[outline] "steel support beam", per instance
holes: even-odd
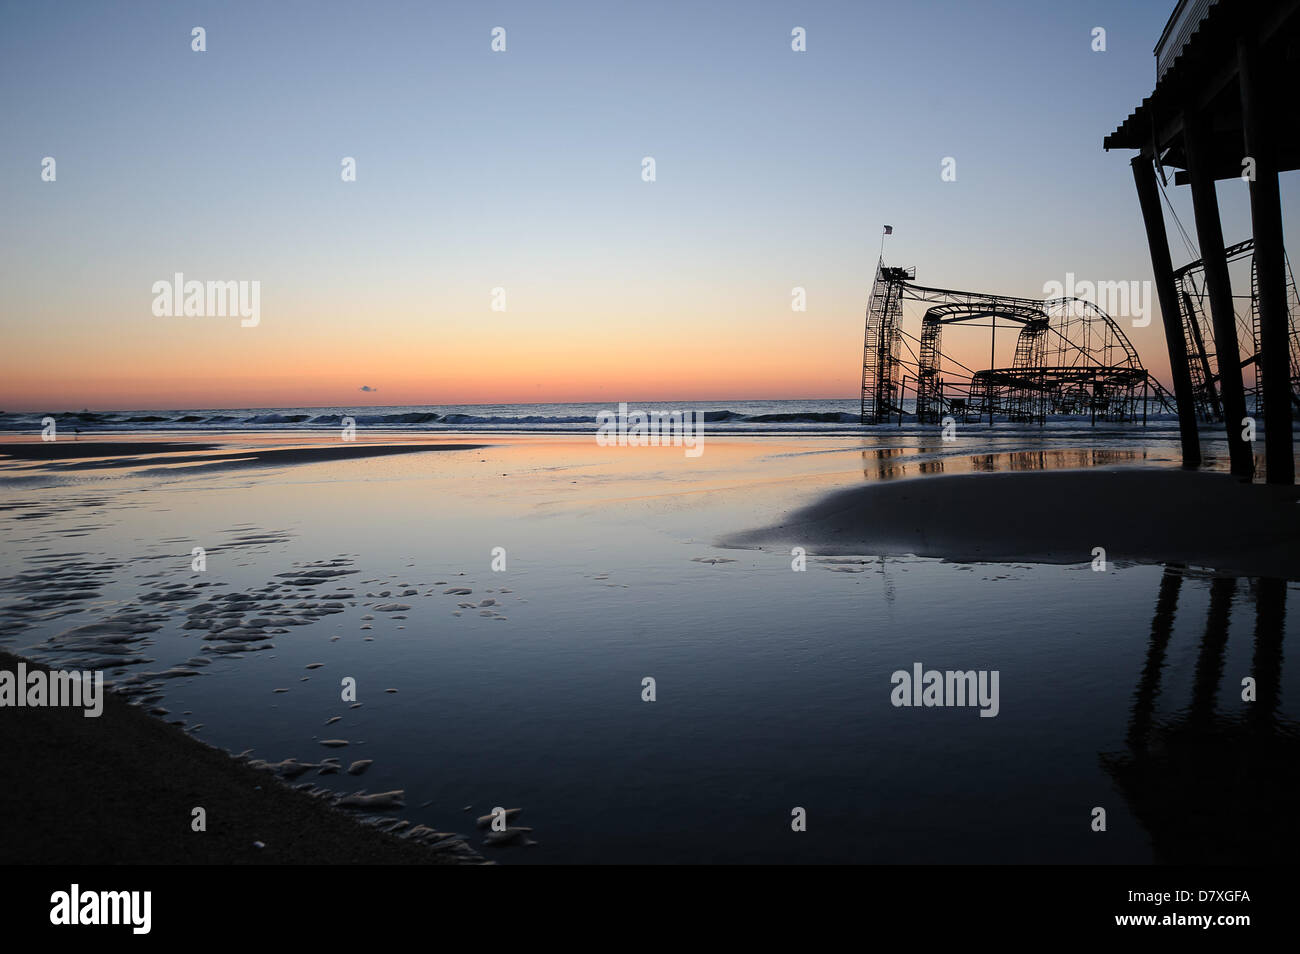
[[[1201,454],[1191,379],[1187,363],[1187,350],[1174,281],[1166,228],[1158,194],[1155,169],[1151,157],[1140,155],[1132,159],[1132,169],[1145,226],[1152,264],[1154,281],[1160,306],[1179,420],[1183,466],[1192,468],[1200,466]]]
[[[1268,483],[1292,485],[1295,477],[1291,413],[1290,354],[1282,221],[1276,155],[1272,148],[1268,117],[1271,104],[1266,101],[1268,82],[1259,76],[1253,45],[1244,38],[1237,41],[1245,155],[1254,161],[1254,177],[1249,183],[1256,278],[1258,289],[1260,363],[1256,372],[1262,375],[1266,473]],[[1281,118],[1283,111],[1273,114]]]
[[[1246,409],[1235,314],[1214,178],[1210,167],[1213,134],[1206,114],[1189,108],[1184,114],[1184,132],[1188,171],[1196,224],[1214,332],[1220,390],[1232,474],[1247,479],[1253,475],[1254,466],[1252,446],[1242,436]]]

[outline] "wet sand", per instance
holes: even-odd
[[[30,440],[0,443],[0,455],[19,460],[61,460],[68,459],[135,456],[148,453],[157,454],[185,451],[194,452],[217,449],[220,444],[161,440],[136,440],[128,441],[108,440],[42,441]]]
[[[6,459],[48,462],[56,470],[86,470],[130,467],[191,465],[190,470],[223,470],[254,467],[266,467],[348,460],[403,454],[477,449],[487,445],[466,443],[406,443],[394,444],[345,442],[286,448],[230,447],[220,444],[150,441],[58,441],[45,443],[0,443],[0,463]]]
[[[809,560],[815,575],[789,574],[788,545],[823,554],[912,553],[969,562],[1088,564],[1097,545],[1114,561],[1179,562],[1275,576],[1295,574],[1296,498],[1213,473],[1180,473],[1164,449],[1043,447],[979,453],[930,445],[864,446],[862,440],[717,440],[696,460],[673,448],[600,448],[589,437],[416,435],[342,443],[319,435],[285,434],[173,440],[21,441],[0,448],[7,561],[0,583],[0,645],[57,668],[102,670],[112,687],[102,719],[84,719],[79,710],[0,710],[0,752],[15,779],[0,804],[20,824],[0,847],[0,862],[404,862],[697,860],[696,849],[644,843],[656,823],[696,847],[713,836],[695,786],[664,792],[662,779],[638,776],[629,752],[690,749],[693,729],[671,723],[647,732],[646,712],[671,721],[679,708],[643,708],[640,684],[623,670],[633,657],[647,673],[675,665],[677,646],[654,643],[658,632],[683,632],[704,619],[769,649],[732,661],[742,667],[793,651],[779,635],[803,625],[779,614],[811,596],[831,614],[807,637],[824,643],[856,625],[884,627],[897,584],[902,612],[925,617],[907,597],[910,578],[934,580],[966,598],[1041,572],[1028,567],[977,570],[969,582],[938,561]],[[768,842],[767,816],[733,803],[749,836],[709,845],[710,857],[790,859],[789,847]],[[638,783],[614,798],[601,822],[570,818],[567,807],[612,765]],[[525,825],[496,837],[470,815],[499,804],[526,806]],[[730,790],[775,783],[766,734]],[[843,669],[793,676],[782,661],[777,684],[793,678],[797,699],[825,693]],[[716,699],[738,685],[730,665],[679,698]],[[355,673],[364,687],[364,709],[325,687]],[[834,615],[877,583],[883,594],[847,622]],[[858,644],[836,650],[864,672],[894,663],[856,655]],[[817,849],[825,860],[877,856],[861,846]],[[827,806],[860,781],[847,774],[819,796]],[[1056,584],[1067,599],[1095,576],[1085,571]],[[839,756],[814,753],[800,771],[817,775]],[[615,617],[654,651],[606,632]],[[508,574],[489,565],[498,543],[511,554]],[[208,832],[189,830],[194,806],[207,808]],[[748,742],[724,706],[713,721]],[[1013,672],[1018,644],[1009,640],[998,664]],[[593,823],[616,844],[587,847]],[[1111,601],[1149,615],[1144,596]],[[714,542],[731,532],[725,543],[769,552],[718,551]],[[580,698],[552,691],[577,675]],[[207,552],[204,572],[190,565],[195,543]],[[419,458],[422,450],[477,450]]]
[[[10,820],[0,844],[1,864],[447,864],[466,859],[374,828],[330,806],[327,802],[279,782],[275,777],[202,742],[108,692],[99,718],[86,718],[79,708],[6,708],[1,711],[0,762],[11,769],[10,783],[0,787],[0,817]],[[198,805],[206,810],[207,831],[191,831],[192,810]],[[14,671],[20,658],[0,650],[0,669]],[[28,671],[42,667],[27,660]]]
[[[9,826],[0,842],[0,863],[44,864],[189,863],[337,864],[342,863],[433,864],[473,863],[481,860],[457,832],[439,832],[401,820],[403,792],[332,791],[299,778],[338,773],[361,774],[368,764],[332,765],[336,760],[267,762],[233,755],[194,738],[195,728],[157,718],[166,712],[140,705],[141,678],[111,678],[100,718],[84,718],[81,709],[7,707],[0,711],[0,759],[23,781],[0,790],[0,813],[23,824]],[[187,472],[304,464],[481,447],[477,444],[360,442],[287,447],[224,438],[216,442],[141,440],[22,441],[0,445],[0,461],[37,462],[46,471],[124,468],[144,475],[161,465],[198,464]],[[18,586],[36,616],[50,618],[81,611],[85,601],[97,597],[105,564],[75,560],[54,565]],[[76,653],[60,658],[64,668],[109,669],[150,661],[129,648],[161,625],[156,620],[132,617],[128,624],[115,616],[77,631]],[[214,652],[271,648],[264,636],[214,625]],[[237,534],[233,546],[256,546],[280,539],[279,535]],[[0,650],[0,669],[13,671],[21,658],[30,670],[46,666]],[[336,571],[304,570],[299,586],[322,584]],[[193,808],[206,809],[207,831],[191,831]],[[157,678],[195,674],[174,667]],[[211,657],[194,657],[195,667]]]
[[[1227,475],[1174,470],[1100,469],[1035,473],[964,474],[881,482],[839,491],[771,526],[732,535],[722,541],[725,546],[751,548],[802,546],[821,554],[911,554],[963,562],[987,561],[1062,564],[1090,563],[1098,546],[1105,550],[1105,560],[1141,563],[1174,563],[1248,575],[1300,579],[1300,513],[1296,489],[1244,484]]]

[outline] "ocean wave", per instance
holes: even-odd
[[[442,415],[432,412],[408,412],[408,413],[377,415],[355,415],[354,420],[359,424],[379,425],[400,424],[413,424],[434,423],[442,420]]]
[[[302,423],[308,420],[311,415],[305,414],[285,414],[274,413],[270,414],[259,415],[246,419],[243,423],[256,425],[273,424],[287,424]]]
[[[0,432],[40,433],[45,419],[52,417],[59,428],[78,433],[124,431],[254,431],[264,428],[323,430],[340,428],[349,417],[359,426],[380,430],[429,432],[464,431],[579,433],[597,428],[599,413],[615,410],[606,404],[528,404],[514,409],[506,404],[434,409],[428,407],[350,408],[335,407],[93,412],[0,412]],[[851,434],[871,432],[860,425],[857,399],[822,401],[742,401],[726,408],[700,402],[695,406],[666,403],[630,404],[629,411],[693,414],[723,433],[800,433]],[[1079,428],[1085,433],[1093,430],[1087,418],[1053,417],[1048,426],[1057,432]],[[1177,418],[1162,410],[1149,412],[1150,425],[1167,429]],[[904,428],[921,434],[930,431],[935,425],[918,425],[914,418],[904,417]],[[999,429],[1008,434],[1023,427],[1037,430],[1038,425],[1013,425],[999,420]],[[1112,430],[1115,426],[1099,421],[1098,425]]]
[[[530,415],[518,417],[506,416],[482,416],[456,413],[447,415],[444,419],[445,424],[469,424],[492,425],[496,424],[513,425],[530,425],[547,424],[551,425],[570,424],[596,424],[596,415],[582,416],[558,416]]]
[[[789,413],[774,413],[749,416],[743,419],[751,423],[859,423],[859,415],[840,412],[791,412]]]

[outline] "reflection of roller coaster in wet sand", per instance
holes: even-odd
[[[876,424],[911,415],[922,424],[978,421],[1043,422],[1052,417],[1086,417],[1093,422],[1139,423],[1151,412],[1177,410],[1173,396],[1142,366],[1135,348],[1113,318],[1091,302],[1076,298],[1031,299],[928,287],[914,284],[915,269],[886,266],[879,262],[866,316],[861,405],[861,423]],[[1212,334],[1198,277],[1199,261],[1179,271],[1182,318],[1187,329],[1198,415],[1204,420],[1216,420],[1218,372]],[[1011,366],[971,369],[943,351],[945,337],[972,329],[987,331],[991,366],[999,331],[1016,333]],[[1258,347],[1258,311],[1253,281],[1250,296],[1241,296],[1239,316],[1242,369],[1254,368]],[[1288,267],[1288,301],[1291,306],[1292,400],[1300,407],[1300,330],[1300,308],[1296,304],[1295,285]],[[1262,413],[1262,397],[1257,374],[1248,391],[1248,407]],[[1228,251],[1249,266],[1252,250],[1249,241]],[[922,311],[918,328],[904,311]],[[909,392],[914,404],[910,412],[903,407]]]

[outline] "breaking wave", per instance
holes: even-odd
[[[61,437],[69,433],[201,431],[246,432],[283,430],[308,431],[341,428],[349,418],[359,428],[398,432],[524,432],[591,433],[598,425],[599,412],[617,412],[618,404],[550,404],[348,408],[344,407],[93,411],[0,412],[0,432],[40,434],[45,420],[53,418]],[[801,433],[861,434],[858,399],[810,401],[743,401],[724,406],[708,402],[628,402],[628,411],[694,413],[716,433],[796,434]],[[1174,418],[1151,407],[1149,417],[1154,428],[1168,427]],[[1075,429],[1081,425],[1076,417],[1050,421],[1048,426]],[[904,427],[918,429],[914,420],[908,420]],[[1013,430],[1017,425],[1000,425]]]

